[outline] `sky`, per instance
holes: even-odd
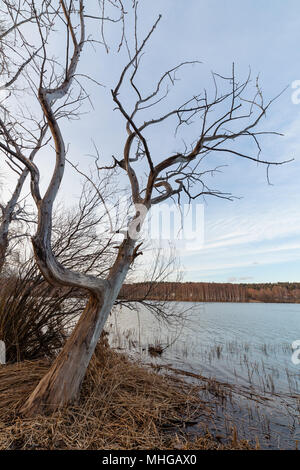
[[[200,60],[201,64],[190,67],[181,73],[170,98],[171,103],[180,103],[188,97],[212,87],[210,70],[229,75],[234,61],[237,76],[245,80],[250,66],[254,79],[258,74],[265,98],[272,98],[287,88],[273,105],[262,125],[265,130],[275,130],[285,135],[264,138],[262,158],[278,161],[294,158],[292,163],[270,169],[270,185],[266,179],[266,167],[225,155],[212,156],[211,163],[228,165],[212,179],[212,186],[233,194],[237,199],[229,201],[211,197],[193,202],[201,206],[201,218],[194,243],[174,242],[181,260],[185,281],[237,282],[257,282],[300,281],[300,162],[300,105],[293,98],[292,84],[300,79],[300,62],[299,31],[300,5],[299,0],[196,0],[153,0],[149,2],[140,1],[138,31],[141,39],[161,12],[162,18],[142,60],[142,71],[138,79],[143,89],[150,90],[158,77],[167,69],[185,60]],[[66,142],[69,146],[69,158],[85,170],[89,165],[87,155],[93,151],[92,138],[98,147],[104,163],[109,164],[112,155],[120,156],[126,135],[123,119],[113,108],[110,89],[116,84],[120,71],[126,62],[125,50],[117,55],[113,44],[110,53],[95,53],[90,45],[84,51],[80,69],[82,73],[88,73],[105,85],[101,88],[90,82],[85,84],[93,100],[94,109],[88,108],[88,114],[78,121],[65,124],[64,133]],[[157,159],[166,153],[175,151],[181,138],[193,138],[195,128],[188,129],[175,140],[171,126],[157,126],[151,136],[151,148]],[[68,167],[59,197],[70,206],[78,197],[78,176]],[[44,152],[36,161],[43,170],[42,179],[45,186],[53,164],[53,156]],[[119,38],[115,24],[106,29],[108,43],[117,44]],[[125,93],[124,100],[130,106],[131,95]],[[239,145],[241,151],[249,151],[247,143]],[[61,48],[58,32],[54,47]],[[93,34],[99,34],[92,24]]]

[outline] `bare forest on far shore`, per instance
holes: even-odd
[[[139,300],[143,298],[154,300],[184,301],[201,302],[250,302],[283,303],[300,303],[300,283],[291,283],[287,282],[275,283],[242,284],[228,283],[183,282],[182,282],[160,282],[156,283],[144,283],[124,284],[119,296],[131,300]]]

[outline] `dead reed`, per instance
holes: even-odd
[[[97,349],[91,361],[83,386],[79,402],[49,416],[38,416],[33,419],[23,419],[18,412],[19,408],[49,367],[49,360],[26,361],[0,367],[0,449],[127,449],[232,449],[249,448],[248,443],[239,441],[234,437],[225,446],[208,434],[204,436],[191,438],[186,431],[186,427],[200,419],[209,419],[210,412],[200,399],[196,387],[187,384],[177,378],[162,376],[128,360],[126,356],[119,354],[102,344]]]

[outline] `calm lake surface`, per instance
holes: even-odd
[[[209,399],[214,405],[216,415],[212,432],[217,432],[223,436],[228,435],[233,426],[237,427],[239,437],[244,437],[256,442],[263,448],[296,448],[300,437],[299,419],[300,415],[300,366],[292,362],[292,343],[300,338],[300,304],[222,303],[199,303],[173,302],[168,305],[169,310],[177,313],[186,312],[187,318],[183,324],[168,326],[160,322],[143,307],[131,310],[123,307],[115,310],[108,322],[111,344],[139,356],[145,362],[152,362],[211,378],[234,387],[220,406],[215,388],[206,391],[205,400]],[[154,358],[148,355],[148,345],[160,345],[165,348],[161,356]]]

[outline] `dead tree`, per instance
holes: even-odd
[[[50,183],[43,196],[40,190],[40,171],[36,164],[6,145],[1,144],[2,150],[16,158],[28,168],[31,178],[31,190],[38,212],[37,229],[32,241],[36,261],[44,277],[53,285],[81,288],[89,292],[88,302],[74,330],[48,372],[42,379],[23,406],[22,413],[28,416],[63,406],[77,398],[88,365],[109,314],[129,270],[139,253],[141,242],[139,236],[145,214],[154,205],[176,196],[180,203],[180,196],[185,194],[189,201],[206,195],[229,199],[231,195],[209,187],[207,181],[210,174],[219,168],[204,170],[202,164],[209,154],[227,153],[239,159],[245,159],[265,165],[280,165],[285,162],[274,162],[260,158],[260,136],[265,133],[258,126],[270,107],[272,101],[265,103],[258,82],[253,97],[249,78],[239,84],[234,69],[228,78],[213,73],[215,92],[211,98],[207,92],[193,96],[183,104],[157,117],[153,112],[166,95],[164,87],[167,81],[174,85],[177,71],[190,63],[182,63],[163,74],[149,95],[145,94],[138,82],[138,71],[141,65],[141,57],[159,22],[159,17],[144,40],[139,43],[136,28],[134,33],[135,47],[122,71],[118,82],[111,92],[113,102],[124,118],[128,135],[124,147],[123,158],[114,158],[111,169],[118,167],[123,170],[128,177],[135,209],[114,260],[106,276],[102,277],[91,276],[68,269],[57,260],[51,247],[52,209],[64,175],[66,156],[66,147],[60,124],[61,111],[66,118],[66,107],[70,104],[72,85],[76,86],[76,70],[86,41],[85,24],[89,16],[84,9],[84,1],[66,3],[60,0],[54,18],[63,22],[68,33],[66,65],[62,73],[55,73],[57,63],[48,58],[47,44],[51,39],[45,37],[45,31],[34,3],[29,1],[33,9],[42,47],[40,60],[35,62],[39,75],[36,94],[46,122],[50,130],[55,153],[56,162]],[[151,149],[151,129],[172,118],[177,118],[177,130],[194,120],[198,123],[196,140],[168,156],[163,155],[153,156]],[[237,144],[249,138],[257,145],[258,153],[245,154]],[[136,100],[129,110],[122,94],[125,83],[135,92]],[[145,170],[147,174],[147,183],[143,183]],[[136,2],[134,12],[137,19]]]
[[[0,14],[4,18],[0,24],[0,54],[1,60],[0,81],[0,146],[6,155],[6,165],[18,176],[7,200],[1,198],[0,209],[0,274],[2,270],[10,242],[15,241],[24,235],[10,230],[13,222],[19,222],[30,221],[24,202],[18,202],[26,179],[29,173],[28,168],[21,165],[12,153],[6,149],[10,149],[18,155],[25,155],[31,162],[43,146],[48,126],[43,116],[39,122],[27,107],[26,112],[18,105],[18,87],[23,87],[22,80],[25,74],[31,74],[40,51],[26,39],[24,34],[29,25],[33,25],[36,21],[34,11],[25,4],[24,9],[11,0],[3,0],[0,10]],[[49,29],[52,21],[48,11],[42,6],[38,16],[45,29]],[[14,112],[10,108],[14,108]]]

